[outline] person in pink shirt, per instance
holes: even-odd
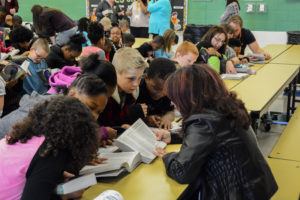
[[[82,167],[96,158],[99,140],[98,133],[99,128],[91,110],[78,99],[74,97],[66,96],[56,96],[36,105],[22,121],[15,124],[12,131],[4,138],[0,142],[0,199],[10,200],[21,199],[25,200],[46,199],[52,199],[53,197],[65,199],[76,198],[84,192],[82,191],[63,196],[56,196],[53,192],[57,184],[63,180],[63,175],[67,172],[77,175]],[[105,84],[101,81],[104,93],[98,97],[102,103],[99,109],[99,113],[105,107],[107,100]]]

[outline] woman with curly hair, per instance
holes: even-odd
[[[203,200],[211,199],[220,200],[247,199],[249,200],[262,199],[270,199],[277,189],[277,185],[270,169],[262,154],[259,149],[254,133],[250,126],[251,120],[245,107],[243,102],[237,98],[235,93],[228,91],[217,72],[207,65],[192,65],[192,66],[180,68],[167,79],[165,86],[166,94],[175,105],[182,115],[183,119],[182,140],[182,145],[179,152],[168,153],[159,147],[155,154],[163,158],[167,174],[176,181],[182,184],[190,184],[187,188],[178,199]],[[170,137],[162,137],[166,140],[170,141]],[[159,137],[164,136],[160,134]]]
[[[98,147],[97,142],[97,133],[98,125],[90,109],[79,100],[73,97],[61,96],[57,96],[36,105],[29,113],[27,117],[13,126],[13,130],[8,135],[8,136],[0,141],[0,160],[1,158],[0,171],[1,180],[0,183],[0,199],[50,199],[54,196],[53,192],[56,186],[62,178],[65,171],[75,174],[78,174],[81,168],[97,156],[97,151]],[[73,198],[70,196],[65,196],[62,198]]]

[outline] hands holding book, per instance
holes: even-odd
[[[157,141],[162,141],[168,144],[171,142],[171,136],[170,132],[166,130],[161,129],[159,130],[152,130],[153,132],[156,136]],[[168,152],[164,150],[164,149],[160,147],[156,147],[155,149],[156,151],[151,152],[155,155],[159,157],[163,157],[164,155],[168,153]]]

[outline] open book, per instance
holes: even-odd
[[[15,64],[9,64],[3,68],[0,74],[0,75],[6,83],[7,82],[13,80],[15,80],[19,78],[23,75],[25,74],[28,69],[29,65],[29,63],[26,59],[22,64],[23,65],[19,66]]]
[[[67,194],[80,190],[87,188],[98,183],[97,182],[95,175],[96,174],[88,174],[90,175],[81,176],[70,180],[64,183],[59,184],[56,188],[56,192],[58,195],[62,195]]]
[[[1,56],[0,59],[3,60],[11,59],[11,58],[16,55],[21,51],[18,49],[14,49],[8,53],[5,53],[1,52]]]
[[[156,156],[152,153],[155,149],[155,147],[159,147],[164,148],[166,147],[166,143],[159,141],[156,140],[156,137],[149,127],[140,119],[138,119],[135,123],[120,136],[116,139],[115,140],[115,145],[119,147],[122,151],[130,152],[131,151],[136,151],[140,153],[142,158],[142,162],[149,164],[150,163],[154,160]]]
[[[243,79],[249,76],[247,75],[249,74],[243,73],[239,73],[235,74],[222,74],[221,77],[222,79],[237,80]]]
[[[141,155],[137,152],[119,152],[115,153],[101,153],[99,157],[102,158],[107,158],[107,159],[105,164],[100,164],[95,166],[89,165],[82,168],[80,172],[81,175],[86,174],[95,173],[97,178],[98,177],[108,177],[117,176],[123,172],[124,171],[132,172],[141,162]]]
[[[247,55],[249,58],[251,63],[260,64],[264,64],[265,58],[264,54],[260,54],[248,53]]]

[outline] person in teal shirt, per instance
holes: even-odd
[[[148,6],[147,10],[151,13],[149,21],[149,33],[152,34],[156,35],[160,35],[162,36],[164,32],[168,29],[170,29],[171,9],[171,5],[169,0],[157,0],[156,2],[153,0],[151,0],[151,1]]]

